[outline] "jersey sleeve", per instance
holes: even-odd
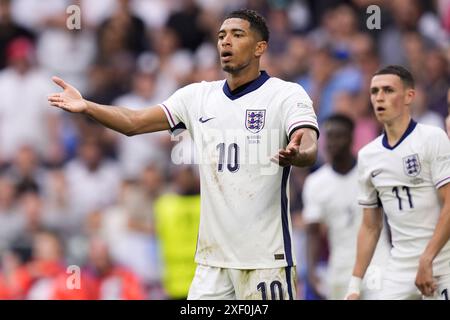
[[[450,141],[446,133],[442,130],[436,130],[437,134],[434,135],[432,139],[428,139],[428,141],[426,145],[428,148],[430,163],[432,180],[436,188],[437,189],[441,187],[450,182]]]
[[[358,156],[357,168],[358,172],[358,203],[361,207],[366,208],[375,208],[379,207],[379,204],[377,191],[372,183],[370,170],[367,168],[364,160],[364,156],[359,153]]]
[[[312,101],[304,89],[299,85],[295,84],[291,89],[293,92],[284,102],[284,122],[287,138],[288,136],[289,140],[293,132],[300,128],[309,128],[313,129],[317,132],[317,136],[319,136],[319,129],[317,121],[317,117],[314,110]]]
[[[303,218],[306,223],[319,223],[323,218],[323,204],[320,198],[320,186],[310,177],[306,179],[303,189],[302,196],[304,207],[302,213]]]
[[[178,129],[190,129],[189,113],[188,112],[191,102],[195,96],[195,85],[189,85],[180,89],[179,89],[160,105],[165,113],[169,123],[172,132]]]

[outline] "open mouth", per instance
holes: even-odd
[[[376,110],[378,112],[382,112],[386,110],[384,107],[377,107]]]
[[[232,56],[232,55],[231,51],[223,51],[221,54],[221,56],[222,60],[226,62],[230,60]]]

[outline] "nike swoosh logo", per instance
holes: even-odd
[[[377,170],[376,170],[372,172],[371,173],[371,177],[373,177],[373,178],[380,174],[382,171],[381,169]]]
[[[199,120],[201,123],[204,123],[210,120],[215,119],[215,117],[214,117],[203,119],[203,117],[200,117]]]

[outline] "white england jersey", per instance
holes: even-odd
[[[161,105],[165,112],[172,129],[186,127],[193,139],[199,155],[201,187],[201,214],[195,262],[206,265],[226,268],[249,269],[275,268],[295,265],[295,258],[292,242],[288,195],[288,181],[290,167],[282,168],[270,161],[280,148],[286,147],[290,136],[297,128],[308,127],[318,130],[316,116],[312,107],[312,101],[300,85],[270,77],[263,71],[257,79],[231,92],[225,80],[192,84],[180,89]]]
[[[326,164],[306,178],[303,190],[303,200],[304,204],[303,215],[306,223],[322,223],[327,226],[328,240],[330,248],[330,255],[328,263],[328,282],[335,284],[342,284],[346,286],[352,274],[353,266],[356,256],[356,249],[357,237],[362,218],[362,208],[358,206],[357,196],[358,192],[358,174],[356,166],[346,174],[341,174],[335,171],[330,164]],[[382,267],[387,260],[390,246],[385,228],[384,227],[379,240],[378,245],[371,263],[372,266]]]
[[[395,273],[400,278],[414,278],[416,274],[420,257],[433,234],[440,214],[441,206],[438,196],[437,189],[450,182],[450,142],[444,131],[439,128],[416,123],[412,119],[407,129],[397,144],[393,147],[389,146],[386,135],[380,136],[360,150],[358,166],[360,194],[358,199],[360,204],[365,207],[377,207],[379,198],[388,220],[392,241],[391,259],[386,270]],[[450,241],[442,249],[433,262],[433,275],[450,274]]]

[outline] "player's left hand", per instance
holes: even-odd
[[[300,146],[302,138],[304,134],[304,130],[298,128],[293,134],[291,140],[285,149],[280,149],[278,153],[270,159],[272,161],[278,164],[283,167],[291,165],[295,165],[295,164],[300,162],[304,156],[300,150]]]
[[[416,277],[415,284],[416,286],[421,292],[424,296],[432,296],[437,288],[436,282],[433,278],[432,263],[431,261],[427,260],[420,259],[418,270]]]

